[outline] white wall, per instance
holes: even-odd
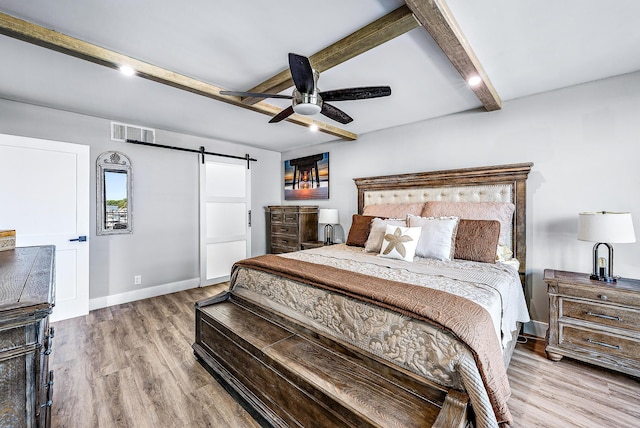
[[[196,284],[199,276],[199,155],[190,153],[149,147],[111,141],[109,120],[0,99],[0,133],[24,136],[89,145],[91,154],[91,180],[90,281],[90,300],[106,303],[117,301],[109,298],[115,296],[146,296],[152,287],[166,290],[186,284]],[[253,255],[265,254],[266,248],[264,206],[280,203],[281,182],[279,153],[214,140],[157,130],[156,141],[160,144],[198,149],[202,145],[208,151],[243,156],[247,153],[258,161],[251,163],[253,224],[251,238]],[[96,188],[95,177],[95,160],[103,151],[117,150],[126,154],[132,161],[133,173],[133,235],[96,236],[95,213]],[[133,286],[133,275],[142,275],[142,286]]]
[[[576,237],[578,212],[599,210],[628,211],[632,213],[637,235],[640,239],[640,199],[636,188],[640,183],[640,72],[516,100],[505,102],[502,110],[494,112],[478,111],[467,112],[360,136],[355,142],[334,142],[311,148],[283,153],[283,160],[326,151],[330,151],[330,200],[320,202],[320,206],[339,208],[342,228],[348,232],[352,214],[357,212],[357,192],[352,179],[357,177],[526,162],[535,163],[527,183],[527,269],[526,291],[532,319],[547,323],[548,319],[548,302],[545,285],[542,279],[544,268],[590,272],[592,243],[578,241]],[[614,273],[623,277],[640,278],[640,243],[615,245]]]

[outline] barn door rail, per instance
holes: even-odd
[[[201,161],[204,165],[205,161],[205,155],[209,155],[228,158],[238,159],[242,160],[246,160],[247,164],[247,169],[250,169],[250,162],[257,162],[257,159],[251,157],[246,153],[244,157],[240,156],[224,154],[212,152],[205,151],[204,145],[198,149],[194,149],[179,147],[147,142],[131,139],[127,139],[126,142],[134,144],[156,147],[187,152],[197,153],[201,155]]]

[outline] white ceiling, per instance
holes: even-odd
[[[2,0],[0,11],[91,43],[229,90],[245,91],[286,68],[288,52],[310,56],[404,4],[403,0],[330,0],[311,2],[296,0],[265,1],[261,0],[228,1],[194,0],[179,2],[167,0]],[[448,4],[500,97],[505,101],[555,89],[640,70],[640,1],[550,0],[527,1],[499,0],[484,1],[448,0]],[[279,151],[336,140],[332,135],[310,132],[306,128],[287,122],[269,125],[267,116],[137,77],[126,77],[115,70],[0,35],[0,97],[101,117],[117,121],[229,141]],[[423,27],[419,27],[321,74],[319,84],[322,90],[357,86],[390,85],[393,95],[385,98],[334,103],[354,118],[353,123],[344,126],[318,115],[318,119],[360,135],[378,130],[477,108],[479,114],[489,114]],[[268,103],[286,107],[289,101],[270,99]]]

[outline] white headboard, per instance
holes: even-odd
[[[524,285],[524,276],[526,269],[526,180],[533,164],[529,163],[516,164],[438,171],[360,178],[354,179],[358,192],[358,210],[361,215],[364,207],[369,205],[384,204],[415,203],[431,201],[491,202],[513,202],[515,206],[510,246],[520,264],[520,274]]]

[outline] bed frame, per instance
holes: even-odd
[[[447,389],[378,358],[367,355],[358,349],[311,330],[284,316],[269,312],[229,291],[196,303],[196,336],[193,348],[196,356],[203,365],[254,417],[262,426],[341,427],[349,426],[368,427],[386,426],[463,428],[473,418],[466,393]],[[358,205],[360,214],[366,205],[380,203],[397,203],[436,200],[495,200],[496,195],[486,195],[497,190],[500,200],[510,200],[516,204],[512,241],[514,255],[520,260],[520,276],[524,277],[526,266],[525,185],[532,163],[354,179],[358,190]]]

